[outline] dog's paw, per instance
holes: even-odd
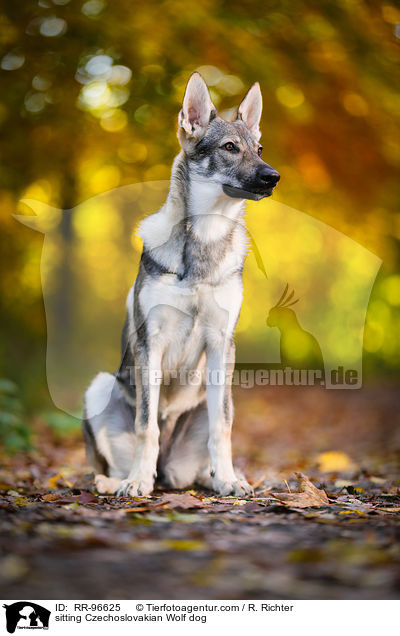
[[[115,492],[115,495],[119,497],[130,497],[150,495],[153,490],[154,484],[154,479],[145,480],[147,479],[133,480],[126,479],[121,481],[118,487]]]
[[[224,496],[233,496],[240,497],[254,494],[253,488],[249,485],[245,479],[237,479],[230,481],[226,481],[218,479],[213,478],[212,483],[212,489],[218,494]]]
[[[108,477],[102,474],[97,474],[94,479],[95,487],[96,491],[100,494],[113,494],[120,483],[120,479],[116,478]]]

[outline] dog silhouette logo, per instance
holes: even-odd
[[[49,621],[51,612],[47,609],[35,603],[28,601],[20,601],[10,605],[4,604],[3,606],[6,611],[6,625],[8,633],[13,634],[17,628],[20,629],[48,629]]]
[[[269,200],[249,203],[246,224],[252,249],[245,267],[244,289],[245,299],[237,327],[237,364],[288,366],[294,369],[325,369],[326,388],[360,388],[362,381],[362,366],[364,331],[367,309],[375,279],[382,262],[377,256],[340,231],[305,213],[279,202]],[[13,214],[18,222],[44,235],[40,266],[41,282],[47,327],[46,374],[49,391],[54,405],[72,416],[79,417],[83,392],[99,369],[113,370],[119,365],[120,337],[126,298],[141,259],[142,243],[133,230],[144,217],[162,206],[168,194],[169,181],[150,181],[119,187],[81,202],[71,209],[58,209],[38,200],[22,199],[24,214]],[[349,385],[330,381],[332,371],[340,367],[357,372],[357,383]],[[301,302],[293,305],[289,288],[281,304],[276,302],[285,287],[286,281],[290,281],[291,290],[301,291]],[[165,242],[164,234],[157,231],[153,242]],[[269,310],[269,325],[277,328],[266,330],[266,304]],[[174,238],[174,227],[170,226],[170,241]]]

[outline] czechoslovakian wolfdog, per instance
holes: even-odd
[[[234,362],[233,336],[242,301],[242,271],[247,249],[247,236],[243,219],[245,199],[259,200],[271,195],[281,176],[261,159],[259,123],[262,109],[262,100],[259,83],[252,86],[239,106],[233,121],[226,121],[219,117],[203,78],[195,72],[188,81],[179,118],[178,138],[182,149],[173,164],[169,194],[164,207],[141,222],[140,233],[143,240],[143,251],[137,278],[127,297],[127,314],[122,336],[122,362],[116,374],[99,373],[85,393],[83,428],[88,459],[97,473],[95,480],[99,492],[127,496],[146,495],[152,492],[156,475],[171,488],[184,488],[196,483],[223,495],[245,495],[253,490],[232,465],[231,432],[233,414],[231,384]]]

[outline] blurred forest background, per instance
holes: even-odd
[[[25,412],[46,412],[50,425],[61,431],[71,425],[52,407],[46,383],[46,326],[40,268],[44,236],[17,222],[12,215],[33,213],[20,199],[34,199],[48,205],[50,223],[60,224],[50,257],[63,300],[56,310],[60,334],[69,331],[75,291],[63,266],[74,242],[90,237],[80,263],[95,275],[95,287],[113,304],[122,324],[124,308],[123,299],[134,277],[136,268],[124,269],[114,240],[127,241],[136,262],[141,248],[133,228],[127,227],[109,206],[100,207],[101,222],[87,205],[72,222],[72,215],[51,216],[51,210],[68,210],[103,192],[131,184],[167,181],[173,157],[177,154],[176,122],[187,78],[196,69],[203,73],[219,111],[228,116],[253,81],[260,81],[264,98],[262,126],[265,160],[283,175],[273,199],[302,211],[355,240],[383,261],[368,307],[364,337],[365,378],[396,378],[399,371],[399,341],[400,287],[399,262],[400,213],[398,209],[400,149],[399,110],[400,9],[388,1],[346,0],[249,1],[199,0],[193,3],[180,0],[140,3],[123,0],[27,0],[21,3],[3,1],[0,11],[0,128],[1,169],[0,174],[1,272],[1,330],[0,357],[2,431],[8,450],[27,447],[30,435],[25,423]],[[251,329],[251,316],[244,314],[242,328]],[[258,294],[254,278],[250,296]],[[249,338],[248,348],[258,345]]]

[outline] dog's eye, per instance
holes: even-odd
[[[233,143],[231,142],[226,142],[228,143],[224,144],[224,149],[228,151],[234,151],[235,149],[235,147]]]
[[[258,149],[258,155],[261,157],[263,149],[263,148],[261,145]]]

